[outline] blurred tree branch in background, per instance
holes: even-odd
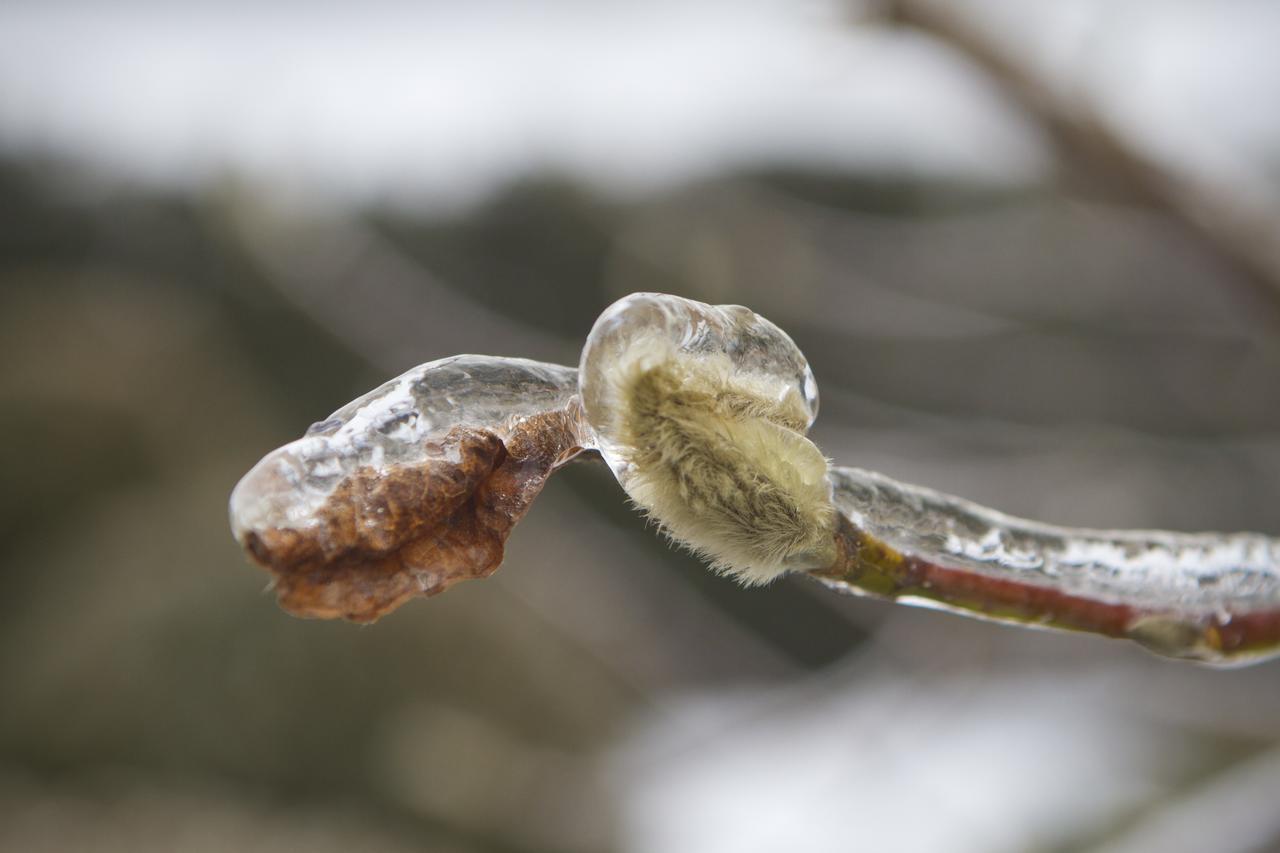
[[[1280,327],[1280,211],[1263,199],[1241,197],[1185,170],[1166,164],[1114,125],[1105,113],[1085,97],[1067,97],[1012,52],[959,4],[932,0],[885,0],[882,13],[888,21],[918,30],[955,49],[992,77],[1015,103],[1044,127],[1071,171],[1083,173],[1091,184],[1105,189],[1108,196],[1130,199],[1165,211],[1213,249],[1238,272],[1242,297],[1266,315],[1271,325]]]

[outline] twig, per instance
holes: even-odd
[[[958,50],[997,81],[1011,99],[1042,125],[1063,153],[1087,165],[1093,173],[1124,194],[1167,212],[1205,243],[1238,274],[1256,308],[1264,309],[1272,323],[1280,323],[1280,216],[1263,205],[1246,202],[1214,184],[1166,167],[1144,152],[1087,103],[1067,101],[1002,47],[953,4],[916,0],[889,0],[890,19],[926,33]]]

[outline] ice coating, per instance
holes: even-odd
[[[1247,662],[1280,655],[1280,539],[1264,535],[1070,529],[1021,519],[861,469],[832,467],[803,435],[817,414],[817,387],[804,357],[785,332],[744,307],[708,305],[662,294],[634,294],[604,311],[586,341],[579,369],[512,358],[462,355],[421,365],[343,407],[297,440],[270,453],[243,478],[230,497],[232,530],[254,560],[273,573],[281,606],[300,615],[372,620],[412,596],[437,594],[459,580],[485,576],[500,564],[505,539],[553,470],[584,449],[598,449],[629,494],[672,534],[745,583],[764,583],[787,571],[808,571],[832,589],[1013,623],[1130,638],[1163,655],[1219,663]],[[644,475],[645,457],[662,461],[660,477]]]
[[[268,454],[241,479],[231,495],[230,514],[233,533],[242,543],[247,532],[268,528],[297,529],[316,524],[317,514],[344,479],[362,469],[422,464],[434,455],[456,458],[457,448],[440,441],[455,427],[484,429],[504,439],[521,420],[535,414],[571,409],[577,394],[577,372],[574,368],[516,358],[458,355],[417,366],[346,405],[308,429],[305,436]]]
[[[1280,540],[1253,533],[1203,534],[1132,530],[1097,530],[1061,527],[1012,517],[968,501],[921,487],[899,483],[874,472],[850,468],[832,468],[836,503],[855,525],[900,550],[935,557],[955,566],[1003,577],[1011,576],[1053,584],[1067,592],[1154,609],[1187,610],[1222,609],[1234,612],[1280,606]]]
[[[622,402],[614,398],[608,375],[655,339],[669,343],[682,353],[706,358],[727,357],[734,370],[756,382],[778,401],[791,400],[803,410],[806,430],[818,414],[818,387],[804,355],[787,334],[771,322],[740,305],[715,306],[667,294],[636,293],[615,302],[597,319],[585,344],[580,363],[581,396],[586,417],[595,434],[599,450],[625,487],[629,474],[628,449],[618,436]]]
[[[1232,534],[1066,528],[1013,517],[958,498],[859,469],[835,467],[831,471],[835,503],[857,537],[856,555],[842,569],[822,574],[823,581],[844,590],[1012,622],[1087,631],[1131,638],[1164,655],[1227,663],[1280,655],[1280,539],[1254,533]]]
[[[278,604],[297,616],[373,621],[411,598],[438,594],[460,581],[488,576],[502,562],[506,539],[554,470],[583,449],[575,369],[517,359],[460,356],[422,365],[349,404],[310,429],[304,437],[270,453],[242,479],[231,496],[230,512],[234,534],[253,560],[272,574]]]
[[[712,569],[748,585],[766,584],[784,573],[828,566],[837,554],[833,537],[836,514],[830,499],[826,458],[804,435],[817,413],[816,385],[803,356],[788,336],[774,325],[742,306],[714,306],[661,294],[635,294],[614,304],[597,319],[584,348],[580,371],[584,417],[594,431],[597,447],[632,501],[672,539],[704,557]]]

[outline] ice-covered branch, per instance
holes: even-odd
[[[1129,638],[1162,655],[1214,662],[1242,662],[1280,654],[1280,540],[1257,534],[1189,534],[1153,531],[1076,530],[1017,519],[963,500],[852,468],[832,467],[804,433],[817,415],[817,389],[805,358],[783,330],[741,306],[713,306],[661,294],[634,294],[604,311],[588,338],[579,369],[517,359],[462,355],[420,366],[346,406],[255,465],[232,493],[232,530],[253,559],[272,572],[281,605],[299,615],[370,621],[416,595],[434,595],[461,580],[486,576],[500,564],[506,537],[555,469],[584,450],[598,451],[635,504],[675,540],[705,557],[714,569],[748,584],[764,584],[785,573],[806,572],[839,591],[935,607],[1000,621]]]
[[[1020,519],[930,489],[898,483],[882,475],[858,469],[836,467],[831,470],[834,499],[841,514],[839,558],[833,566],[813,573],[828,586],[842,591],[944,609],[998,621],[1127,637],[1163,655],[1217,662],[1241,661],[1280,653],[1280,540],[1257,534],[1193,534],[1158,531],[1074,529]]]
[[[463,355],[423,364],[390,381],[312,425],[305,436],[268,454],[239,482],[230,498],[232,532],[253,559],[272,573],[279,603],[297,616],[372,621],[416,595],[436,595],[458,581],[486,576],[500,565],[505,540],[554,469],[582,450],[575,369],[521,359]]]

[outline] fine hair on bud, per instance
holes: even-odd
[[[621,410],[613,413],[630,452],[627,488],[633,499],[674,539],[707,558],[714,569],[749,585],[765,584],[788,571],[823,567],[834,561],[834,512],[827,475],[828,461],[802,433],[808,423],[808,410],[793,387],[780,394],[777,382],[737,372],[724,354],[693,355],[676,350],[671,344],[655,337],[634,342],[623,363],[611,370],[612,397]]]

